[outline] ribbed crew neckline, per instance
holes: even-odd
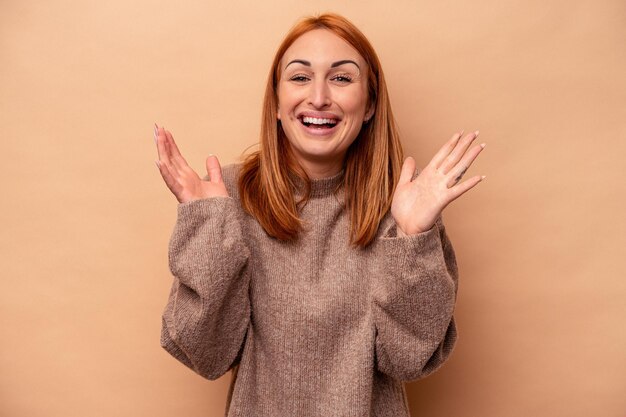
[[[314,197],[316,198],[329,196],[342,184],[345,171],[343,168],[339,173],[329,177],[315,179],[311,179],[311,192],[310,197]],[[303,194],[304,192],[305,182],[294,174],[290,174],[297,187],[297,194]]]

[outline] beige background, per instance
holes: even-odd
[[[487,146],[467,175],[486,174],[486,180],[451,204],[443,213],[461,270],[457,314],[460,338],[451,360],[435,375],[407,386],[414,417],[626,416],[626,388],[624,162],[626,143],[626,1],[582,1],[509,0],[467,1],[380,1],[260,2],[156,1],[0,0],[0,102],[2,205],[0,323],[0,416],[222,416],[230,373],[215,381],[203,380],[170,357],[159,345],[161,315],[171,283],[166,249],[175,220],[177,202],[164,185],[153,162],[156,156],[152,135],[154,121],[172,131],[189,163],[204,175],[204,157],[213,152],[227,165],[257,140],[263,87],[273,54],[284,33],[300,16],[327,10],[343,13],[364,31],[380,54],[406,150],[422,167],[457,129],[478,130]]]

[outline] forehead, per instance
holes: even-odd
[[[347,59],[355,60],[363,69],[365,61],[355,48],[343,39],[329,30],[325,29],[316,29],[305,33],[295,40],[285,52],[281,60],[280,68],[284,68],[292,59],[301,59],[309,61],[314,65],[317,64],[324,65]]]

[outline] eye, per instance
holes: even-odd
[[[349,83],[352,81],[352,77],[350,75],[346,74],[338,74],[331,79],[334,81],[336,81],[340,83]]]
[[[296,74],[290,78],[291,81],[300,82],[300,83],[308,81],[309,79],[306,75],[300,74]]]

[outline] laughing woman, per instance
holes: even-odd
[[[160,175],[178,201],[177,219],[169,245],[169,265],[174,279],[162,320],[161,345],[175,358],[210,381],[232,371],[226,415],[255,417],[320,416],[409,416],[403,382],[420,379],[438,370],[451,354],[458,335],[453,314],[459,282],[455,254],[442,222],[442,211],[448,204],[482,181],[480,175],[458,182],[485,145],[471,146],[478,133],[452,135],[421,172],[412,157],[404,159],[380,63],[370,43],[356,27],[340,15],[326,14],[301,20],[286,36],[274,57],[265,92],[260,148],[241,162],[221,167],[215,155],[206,158],[207,175],[202,178],[188,166],[169,131],[155,125]]]

